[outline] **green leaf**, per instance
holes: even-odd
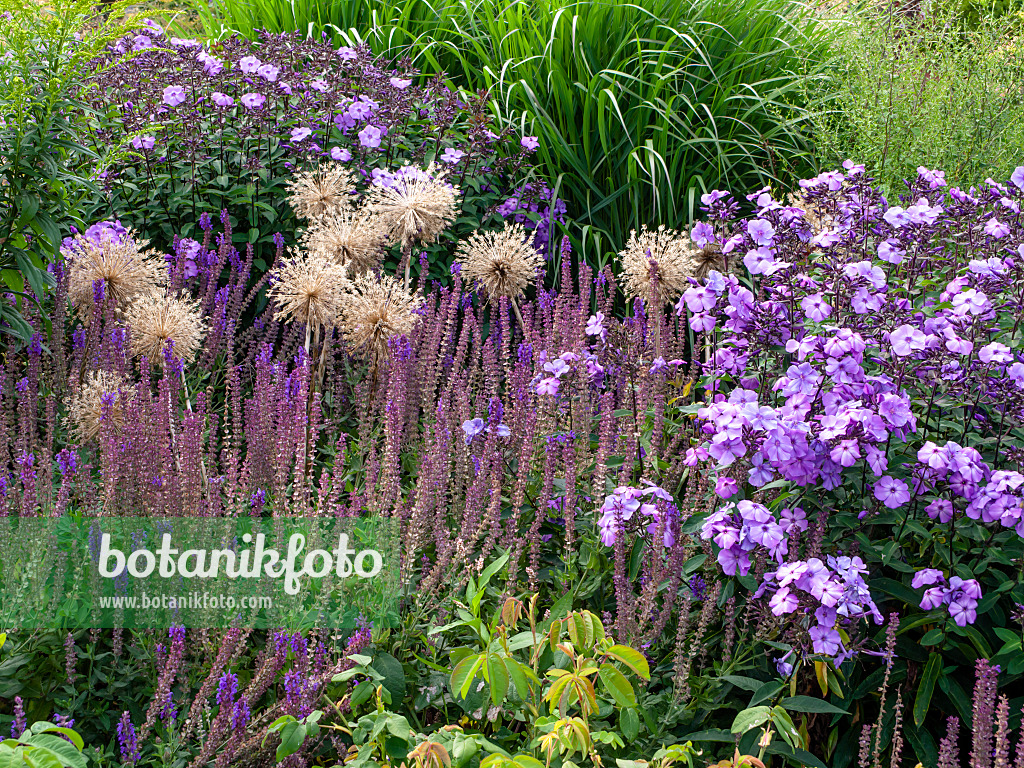
[[[496,654],[487,654],[484,670],[485,678],[490,686],[490,693],[491,699],[495,706],[500,705],[504,700],[508,690],[510,678],[506,665],[502,658]]]
[[[783,700],[780,705],[787,711],[806,713],[841,714],[848,714],[848,712],[821,699],[814,697],[803,695],[798,695]]]
[[[764,685],[763,681],[748,677],[736,675],[725,675],[720,678],[744,690],[751,692],[756,692]]]
[[[913,710],[914,723],[920,728],[929,709],[936,684],[943,668],[941,654],[932,651],[927,662],[918,687]]]
[[[629,646],[616,644],[608,648],[606,652],[607,655],[621,662],[643,678],[649,681],[650,677],[649,665],[643,654]]]
[[[294,720],[284,724],[280,730],[281,742],[277,748],[275,757],[278,763],[299,750],[306,737],[306,728],[304,724]]]
[[[754,728],[762,725],[770,719],[771,708],[767,706],[758,706],[743,710],[737,714],[730,729],[733,734],[742,734]]]
[[[391,715],[387,717],[386,726],[388,731],[398,738],[408,741],[411,734],[411,728],[406,718],[401,715]]]
[[[627,742],[633,742],[637,737],[639,733],[639,718],[635,709],[631,707],[620,710],[619,723],[621,731]]]
[[[395,657],[387,653],[378,653],[374,658],[370,667],[382,676],[381,684],[388,690],[391,695],[392,705],[396,710],[406,695],[406,677],[402,666]]]
[[[635,693],[632,686],[623,674],[611,664],[606,662],[599,666],[599,676],[605,688],[619,706],[628,708],[636,705]]]
[[[457,693],[461,698],[465,698],[468,693],[477,671],[482,664],[486,654],[475,654],[465,658],[456,665],[451,674],[450,679],[450,683],[453,694]]]

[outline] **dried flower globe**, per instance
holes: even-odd
[[[289,192],[288,201],[298,217],[314,222],[328,216],[336,216],[354,206],[352,193],[355,189],[354,175],[339,163],[325,163],[314,169],[297,173],[287,184]]]
[[[348,279],[346,267],[318,252],[293,252],[273,274],[269,295],[279,308],[274,319],[305,323],[311,332],[331,327],[337,324]]]
[[[95,238],[78,235],[61,250],[68,262],[68,294],[72,305],[83,318],[88,319],[91,315],[98,291],[102,291],[101,296],[112,299],[116,308],[121,311],[135,298],[156,293],[167,279],[166,260],[155,250],[142,251],[148,241],[135,239],[131,231],[121,238],[108,229]]]
[[[824,211],[824,200],[816,202],[808,198],[805,191],[802,190],[796,194],[790,193],[788,197],[790,204],[802,210],[804,220],[808,222],[814,234],[818,235],[835,228],[839,221],[836,215]]]
[[[162,367],[165,363],[164,353],[170,340],[173,344],[173,355],[183,362],[190,362],[194,360],[206,331],[206,325],[201,316],[197,302],[168,296],[164,290],[154,294],[140,298],[131,305],[125,317],[126,323],[131,331],[131,350],[133,355],[145,357]]]
[[[421,296],[411,294],[403,287],[397,278],[385,275],[378,278],[372,274],[364,274],[349,283],[343,302],[340,329],[343,337],[354,353],[372,358],[374,362],[387,356],[389,342],[394,338],[409,334],[419,320],[417,311],[424,301]]]
[[[69,413],[76,434],[81,442],[92,440],[99,436],[104,417],[104,405],[108,407],[109,419],[115,433],[120,432],[125,421],[124,404],[131,401],[135,395],[135,387],[118,374],[107,371],[94,371],[89,374],[70,404]]]
[[[621,267],[624,278],[624,291],[628,297],[641,297],[645,302],[650,301],[652,292],[652,276],[657,278],[657,296],[662,303],[673,303],[690,284],[688,279],[696,274],[697,265],[691,245],[677,232],[661,226],[653,232],[642,227],[640,234],[633,230],[625,248],[619,253]]]
[[[303,245],[307,252],[321,255],[347,268],[352,275],[360,274],[379,266],[387,237],[387,230],[380,217],[362,210],[344,211],[338,215],[323,218],[303,235]]]
[[[698,281],[703,281],[711,271],[726,272],[726,267],[721,245],[717,243],[708,243],[702,247],[694,244],[689,244],[690,256],[693,263],[693,277]]]
[[[415,241],[426,243],[433,242],[456,217],[457,190],[445,181],[446,171],[437,170],[432,163],[424,172],[409,165],[394,173],[387,183],[372,187],[368,193],[367,208],[370,212],[378,214],[386,227],[390,238],[406,249]]]
[[[475,282],[482,287],[491,300],[506,297],[513,299],[522,295],[526,288],[535,278],[543,263],[543,257],[534,247],[534,233],[527,233],[522,224],[511,224],[507,223],[501,231],[475,232],[466,240],[460,243],[457,259],[462,266],[461,274],[465,280]]]

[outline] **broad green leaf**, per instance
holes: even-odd
[[[632,707],[636,706],[635,694],[632,686],[623,674],[611,664],[606,662],[599,666],[599,676],[605,688],[620,707]]]
[[[607,649],[607,655],[623,663],[644,679],[649,680],[650,676],[649,664],[643,654],[636,650],[628,646],[616,644]]]
[[[939,677],[942,672],[942,657],[940,653],[934,652],[930,654],[919,684],[913,709],[914,725],[921,726],[930,707],[932,697]]]
[[[771,712],[771,708],[767,706],[757,706],[742,711],[737,714],[730,729],[733,734],[741,734],[745,733],[753,728],[761,726],[769,720]]]
[[[788,712],[814,713],[835,714],[848,714],[848,712],[825,701],[814,697],[803,695],[799,695],[784,699],[780,705]]]

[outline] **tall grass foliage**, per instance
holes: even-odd
[[[718,187],[751,188],[792,181],[810,166],[807,95],[819,90],[829,47],[827,30],[804,6],[791,0],[656,0],[646,3],[551,0],[336,0],[324,4],[306,0],[217,0],[199,8],[208,34],[217,35],[229,29],[252,35],[260,26],[274,31],[303,30],[312,35],[331,33],[340,42],[366,41],[380,54],[411,57],[415,66],[446,73],[457,86],[491,91],[499,118],[540,139],[539,166],[582,229],[577,246],[590,262],[601,267],[625,242],[631,229],[655,222],[677,227],[690,223],[702,192]]]
[[[894,194],[906,190],[901,179],[914,177],[919,166],[944,168],[949,183],[966,187],[989,178],[1005,178],[1018,165],[1024,140],[1024,123],[1020,119],[1020,106],[1024,101],[1024,41],[1012,16],[989,15],[971,27],[961,24],[955,9],[938,7],[911,15],[867,9],[852,11],[836,43],[835,89],[818,121],[815,133],[822,162],[826,164],[852,157],[873,167],[881,187]]]

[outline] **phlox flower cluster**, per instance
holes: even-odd
[[[914,472],[916,487],[920,492],[929,491],[935,496],[924,509],[929,517],[942,523],[950,523],[956,513],[960,513],[973,520],[979,520],[984,523],[998,523],[1004,527],[1015,529],[1018,535],[1024,537],[1024,475],[1015,470],[993,470],[977,450],[951,441],[940,447],[931,441],[926,441],[917,454],[918,463]]]
[[[607,496],[599,510],[598,527],[602,543],[606,546],[613,546],[623,530],[623,524],[632,521],[637,514],[651,520],[644,528],[650,536],[657,536],[660,531],[664,547],[672,547],[675,542],[675,529],[677,525],[678,510],[671,495],[663,489],[653,484],[648,484],[642,489],[626,486],[620,486]]]
[[[891,202],[872,185],[863,168],[848,161],[842,169],[800,182],[800,197],[785,204],[765,188],[747,196],[755,211],[748,219],[737,218],[738,205],[724,192],[709,193],[702,198],[707,219],[691,232],[694,242],[719,244],[727,264],[741,262],[745,270],[712,271],[683,291],[675,310],[702,339],[706,401],[697,413],[705,439],[687,450],[686,464],[719,474],[714,492],[728,503],[706,520],[703,535],[717,543],[719,563],[726,575],[747,574],[756,548],[783,565],[765,577],[758,594],[771,593],[770,604],[775,615],[791,615],[808,595],[839,616],[877,615],[866,586],[864,562],[854,567],[800,556],[786,541],[787,531],[768,509],[740,498],[777,480],[814,498],[827,514],[850,513],[843,520],[885,520],[901,533],[919,506],[939,525],[968,520],[1024,535],[1021,500],[1024,475],[1004,465],[1020,460],[1022,447],[1014,432],[1024,421],[1024,354],[1018,329],[1024,306],[1024,227],[1017,212],[1024,194],[1024,166],[1007,186],[990,180],[979,188],[949,190],[941,172],[922,169],[902,199]],[[951,580],[924,599],[923,609],[945,604],[960,626],[974,622],[980,583]],[[811,638],[817,652],[836,649],[832,614],[826,614]],[[931,565],[932,549],[909,548],[916,569]],[[851,602],[825,605],[841,587]],[[848,523],[831,523],[829,533],[840,540]],[[942,417],[953,407],[964,409],[962,422]]]
[[[788,546],[789,536],[805,531],[808,526],[805,513],[799,508],[781,510],[781,519],[777,519],[764,505],[747,500],[742,500],[737,503],[729,502],[706,519],[701,530],[701,538],[714,540],[719,547],[717,559],[726,575],[747,575],[751,566],[750,554],[757,548],[764,548],[770,557],[781,563],[789,551]]]
[[[957,625],[963,627],[976,621],[978,601],[983,597],[981,587],[977,579],[964,579],[958,576],[953,576],[947,580],[942,571],[935,569],[924,569],[916,573],[912,581],[912,587],[916,589],[925,586],[929,586],[922,595],[921,609],[930,610],[945,606]]]
[[[557,224],[565,224],[566,205],[564,201],[557,197],[552,201],[553,191],[546,183],[538,181],[525,183],[517,188],[512,195],[497,207],[496,211],[502,218],[521,224],[528,231],[535,231],[534,244],[536,248],[546,254],[551,254],[553,249],[552,240],[553,227]]]

